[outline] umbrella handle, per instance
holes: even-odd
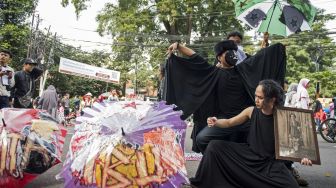
[[[2,117],[3,127],[6,127],[6,124],[3,118]]]
[[[121,128],[122,134],[122,136],[125,136],[125,133],[123,128]]]
[[[269,33],[267,32],[265,32],[263,37],[263,41],[261,43],[261,48],[265,48],[269,46],[269,42],[268,41],[269,37]]]

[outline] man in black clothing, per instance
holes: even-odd
[[[14,101],[14,107],[17,108],[32,108],[32,98],[34,93],[35,87],[35,81],[42,75],[43,71],[43,70],[35,66],[38,64],[32,59],[31,58],[27,58],[22,60],[23,68],[23,70],[16,72],[14,76],[15,84],[12,91],[13,91]]]

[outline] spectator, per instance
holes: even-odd
[[[62,105],[64,108],[64,116],[67,117],[69,115],[70,111],[70,97],[69,93],[66,93],[63,98],[62,101]]]
[[[111,90],[110,94],[111,93],[109,97],[108,96],[108,101],[119,101],[118,93],[117,93],[116,89],[115,89]]]
[[[238,48],[237,50],[237,54],[238,60],[236,64],[238,64],[242,62],[244,60],[250,56],[244,52],[243,47],[241,44],[243,40],[243,36],[240,32],[236,31],[233,32],[229,33],[227,37],[228,40],[232,40],[234,41]]]
[[[314,118],[317,126],[316,128],[317,130],[315,131],[319,131],[321,128],[321,122],[323,122],[326,118],[326,114],[323,110],[323,107],[320,101],[318,100],[315,101],[316,104],[314,110]]]
[[[39,106],[41,106],[41,109],[46,110],[53,118],[57,119],[57,112],[58,98],[56,90],[54,86],[53,85],[49,85],[48,87],[43,93],[39,101],[38,102]]]
[[[297,89],[298,85],[297,83],[292,83],[288,88],[288,90],[286,94],[285,93],[286,99],[285,97],[285,102],[284,106],[289,107],[294,107],[295,105],[295,100],[293,96],[297,93]]]
[[[74,100],[73,98],[74,106],[76,113],[79,111],[80,107],[80,98],[79,100],[78,95],[75,95]]]
[[[298,85],[297,92],[295,95],[295,107],[297,108],[308,109],[310,101],[307,89],[308,89],[309,85],[309,79],[304,78],[302,79],[301,79]]]
[[[43,70],[37,67],[36,68],[37,64],[33,59],[29,58],[26,58],[21,61],[23,65],[23,70],[16,72],[14,76],[15,84],[13,88],[14,106],[16,108],[32,108],[32,98],[34,94],[35,86],[35,81],[42,75],[43,71]]]
[[[334,118],[335,116],[335,108],[336,98],[335,96],[332,100],[332,101],[329,105],[330,114],[330,118]]]
[[[3,49],[1,50],[0,51],[0,66],[1,64],[0,73],[1,82],[0,87],[0,109],[8,107],[10,107],[10,89],[14,86],[15,82],[13,75],[14,71],[14,69],[7,65],[10,64],[12,59],[12,53],[8,50]]]

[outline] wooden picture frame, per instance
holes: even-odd
[[[274,125],[275,147],[276,159],[288,160],[291,161],[300,162],[302,158],[309,158],[313,164],[321,164],[318,144],[317,139],[317,135],[315,131],[315,123],[312,110],[284,107],[280,107],[276,109],[274,116]]]

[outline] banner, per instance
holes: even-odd
[[[72,60],[64,58],[61,57],[60,62],[59,68],[59,72],[72,75],[84,77],[107,82],[115,83],[119,83],[120,77],[120,72],[90,65],[82,63]]]

